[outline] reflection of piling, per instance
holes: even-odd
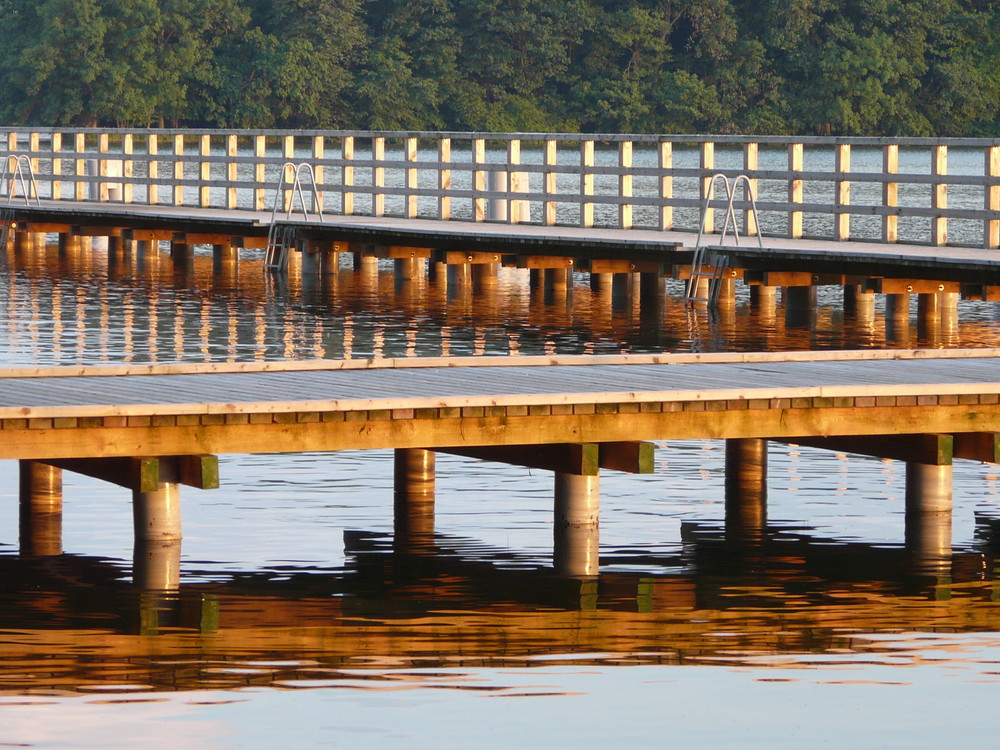
[[[739,539],[762,539],[766,526],[767,516],[767,440],[755,438],[726,439],[725,468],[725,521],[727,534]]]
[[[136,538],[133,559],[133,582],[136,587],[148,591],[177,591],[180,585],[180,572],[181,540],[161,541],[146,540]]]
[[[554,566],[558,573],[570,576],[596,576],[599,569],[599,475],[588,476],[555,472],[554,553]]]
[[[47,464],[22,459],[19,463],[20,482],[19,515],[19,547],[21,555],[29,556],[46,555],[59,555],[62,551],[62,470]]]
[[[908,344],[910,336],[910,295],[905,293],[898,294],[885,294],[886,339],[901,345]]]
[[[952,464],[937,465],[908,461],[906,465],[906,545],[920,571],[940,577],[947,577],[950,570],[952,525]]]
[[[395,449],[394,454],[394,527],[395,547],[397,551],[411,553],[430,548],[433,541],[434,530],[436,462],[434,451],[420,449]]]

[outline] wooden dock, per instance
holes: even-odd
[[[1000,454],[1000,350],[923,351],[809,352],[778,354],[650,355],[615,357],[495,358],[100,367],[17,368],[0,371],[0,458],[22,460],[22,546],[46,549],[57,543],[62,470],[75,471],[126,486],[133,491],[137,540],[168,547],[181,539],[178,484],[209,488],[218,482],[216,454],[395,449],[396,529],[401,539],[426,537],[433,529],[434,453],[442,452],[554,471],[556,566],[583,576],[596,572],[600,469],[643,473],[653,471],[653,441],[724,438],[727,442],[727,518],[735,526],[758,533],[766,519],[766,443],[772,439],[907,461],[907,529],[932,550],[950,540],[951,468],[954,458],[998,462]]]

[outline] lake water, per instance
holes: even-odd
[[[741,747],[932,747],[988,744],[1000,670],[1000,586],[996,580],[999,474],[995,466],[956,462],[952,547],[931,560],[915,557],[903,542],[904,464],[775,444],[770,446],[768,530],[761,539],[737,539],[725,529],[722,442],[683,442],[659,446],[656,475],[602,475],[601,575],[583,580],[559,577],[551,568],[552,477],[542,472],[439,455],[436,535],[424,548],[404,550],[392,546],[392,452],[219,457],[223,486],[210,492],[183,488],[184,536],[180,591],[142,592],[133,587],[130,497],[128,491],[66,473],[63,556],[43,558],[18,556],[17,463],[0,461],[0,747],[133,748],[151,741],[187,748],[280,748]],[[109,264],[100,250],[63,259],[53,249],[17,257],[0,277],[0,365],[409,356],[999,345],[1000,333],[993,305],[962,302],[958,322],[928,331],[844,318],[837,290],[825,289],[811,324],[787,325],[782,311],[754,311],[741,290],[735,308],[717,317],[687,311],[674,295],[653,311],[591,293],[582,275],[569,296],[530,291],[524,273],[505,269],[495,290],[394,283],[390,265],[367,277],[345,267],[337,278],[318,284],[266,281],[257,258],[244,261],[238,273],[213,274],[211,257],[199,254],[190,273],[174,275],[167,257],[143,267]]]

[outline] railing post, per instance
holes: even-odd
[[[508,175],[507,192],[511,195],[520,191],[519,174],[515,168],[521,162],[521,144],[519,139],[510,139],[507,145],[507,155]],[[522,219],[522,208],[523,202],[509,197],[508,202],[509,208],[507,217],[508,223],[519,223]]]
[[[583,140],[580,145],[580,165],[582,169],[580,179],[580,227],[592,227],[594,222],[594,205],[592,201],[587,201],[586,197],[594,195],[594,175],[586,170],[594,166],[594,140]]]
[[[282,210],[287,212],[293,207],[294,195],[294,190],[291,188],[294,183],[296,175],[293,167],[289,166],[284,170],[284,181],[287,186],[282,197],[283,205]],[[286,163],[294,161],[295,157],[295,135],[285,135],[282,139],[282,157]]]
[[[932,220],[932,244],[936,246],[943,246],[947,244],[948,240],[947,226],[948,222],[947,217],[941,216],[935,216]],[[932,148],[932,175],[941,176],[947,175],[947,146],[939,145]],[[936,182],[932,186],[932,208],[937,209],[947,209],[947,183]]]
[[[31,169],[33,174],[38,175],[39,171],[39,162],[37,155],[40,150],[40,138],[38,132],[31,132],[29,135],[29,152],[31,153],[30,162]]]
[[[711,142],[703,142],[700,148],[700,168],[702,172],[700,193],[699,198],[706,202],[714,199],[714,188],[712,184],[712,174],[715,164],[715,144]],[[706,233],[714,233],[714,209],[710,207],[705,207],[701,229]]]
[[[147,192],[147,203],[151,205],[158,203],[158,185],[154,184],[154,181],[159,178],[159,162],[152,157],[158,155],[158,135],[150,133],[147,137],[147,150],[148,162],[147,171],[150,182]]]
[[[550,139],[544,142],[543,160],[546,167],[555,167],[558,163],[558,142]],[[543,223],[547,226],[555,225],[557,220],[557,203],[553,200],[545,200],[543,208]],[[558,190],[557,181],[558,173],[548,168],[544,173],[544,191],[547,196],[557,195]]]
[[[376,166],[373,169],[372,182],[373,187],[372,196],[372,216],[383,216],[385,212],[385,197],[382,189],[385,185],[385,171],[384,167]],[[377,164],[385,161],[385,138],[380,136],[372,138],[372,151],[373,161]]]
[[[235,209],[238,205],[238,189],[236,185],[238,181],[238,163],[234,161],[230,161],[227,165],[227,181],[229,184],[226,190],[226,204],[228,209]],[[226,136],[226,155],[232,159],[238,157],[238,135],[234,134],[230,134]]]
[[[180,184],[184,179],[184,162],[178,158],[184,156],[184,135],[178,134],[174,136],[174,176],[175,184],[173,187],[173,205],[178,206],[183,205],[184,199],[184,187]]]
[[[624,198],[632,197],[633,191],[633,175],[626,170],[631,170],[633,166],[633,143],[629,141],[624,141],[619,144],[619,167],[621,171],[619,175],[619,197]],[[633,208],[631,204],[621,203],[619,207],[619,226],[623,229],[631,229],[633,222]]]
[[[123,155],[123,171],[122,198],[124,203],[128,204],[133,202],[133,191],[134,161],[130,158],[134,152],[134,137],[132,133],[127,133],[123,135],[122,151]]]
[[[98,136],[98,148],[99,158],[97,162],[97,174],[103,178],[109,175],[108,161],[106,157],[109,150],[109,137],[107,133],[100,133]],[[97,185],[97,201],[104,201],[110,198],[108,191],[109,183],[100,181]]]
[[[755,143],[745,143],[743,161],[744,172],[748,175],[759,169],[759,145]],[[756,213],[753,209],[748,207],[744,212],[744,234],[749,237],[757,234],[758,230]],[[758,178],[748,177],[750,195],[746,196],[749,203],[752,196],[755,200],[758,188]]]
[[[660,196],[663,202],[660,211],[659,222],[661,230],[670,230],[673,226],[673,208],[670,204],[673,197],[673,179],[669,172],[673,166],[673,151],[671,142],[660,142],[658,152],[659,167],[663,172],[660,181]]]
[[[451,180],[452,176],[451,169],[443,166],[451,163],[451,139],[443,136],[438,143],[438,160],[440,164],[438,174],[438,188],[443,194],[438,197],[438,220],[451,220],[451,197],[447,194],[451,189]]]
[[[838,173],[842,175],[851,172],[851,146],[847,144],[838,144],[836,147],[835,168]],[[834,229],[835,239],[842,241],[850,240],[850,214],[845,211],[838,211],[835,217],[835,225]],[[851,181],[844,178],[836,181],[836,202],[838,207],[850,205]]]
[[[472,174],[473,202],[474,221],[479,222],[486,221],[486,199],[482,196],[486,189],[486,171],[482,168],[486,161],[486,146],[485,139],[477,138],[472,141],[472,152],[473,170]]]
[[[74,137],[74,150],[77,155],[75,162],[75,175],[78,177],[86,177],[86,161],[84,157],[86,150],[86,135],[82,133],[77,133]],[[79,179],[75,181],[74,198],[78,201],[82,201],[89,198],[88,182]],[[15,138],[16,145],[16,134],[9,134]]]
[[[62,149],[62,133],[51,133],[52,171],[52,178],[50,195],[53,200],[60,200],[62,196],[62,182],[58,179],[62,174],[62,159],[58,157]]]
[[[987,177],[991,178],[984,191],[985,207],[988,211],[1000,212],[1000,183],[997,179],[1000,175],[1000,146],[988,146],[985,153],[985,170]],[[1000,247],[1000,219],[986,219],[984,223],[984,247],[992,249]]]
[[[405,214],[406,218],[415,218],[418,214],[419,198],[415,193],[418,187],[418,169],[414,168],[406,168],[405,183],[407,191],[405,198]],[[406,161],[415,164],[418,159],[418,139],[415,137],[407,137],[404,141]]]
[[[316,200],[321,208],[325,203],[324,194],[321,190],[321,187],[324,183],[324,168],[319,162],[325,159],[325,138],[321,134],[313,137],[312,145],[313,171],[313,175],[315,182],[314,188]]]
[[[898,173],[899,165],[899,149],[897,144],[890,144],[883,147],[883,171],[885,175]],[[886,243],[896,243],[898,239],[898,216],[886,214],[882,219],[882,240]],[[883,187],[883,207],[892,208],[898,206],[898,182],[884,182]]]
[[[790,172],[803,172],[804,159],[803,154],[803,143],[794,143],[788,145],[788,168]],[[803,231],[803,212],[791,210],[788,214],[788,237],[793,238],[801,238]],[[803,180],[792,177],[788,184],[788,203],[793,204],[799,204],[803,203],[804,191]]]
[[[211,180],[211,162],[207,160],[201,162],[199,168],[199,180],[201,184],[199,187],[199,207],[210,207],[211,203],[211,190],[207,183]],[[200,146],[199,151],[201,156],[209,159],[211,155],[211,137],[207,134],[203,134],[199,136]]]
[[[354,186],[355,180],[355,168],[351,163],[355,157],[355,139],[351,136],[344,136],[341,145],[341,155],[344,162],[341,175],[342,197],[341,209],[343,215],[352,215],[354,211],[354,192],[347,189]]]
[[[255,184],[253,205],[255,210],[260,211],[264,210],[266,205],[266,187],[264,187],[266,180],[266,165],[263,160],[266,158],[266,135],[256,135],[254,138],[254,153],[257,160],[254,166],[254,180]]]

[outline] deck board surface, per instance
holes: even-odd
[[[205,412],[292,411],[305,409],[336,410],[527,404],[593,403],[832,396],[1000,393],[1000,357],[945,359],[735,362],[672,364],[605,364],[596,356],[592,365],[521,366],[515,361],[486,368],[453,366],[409,368],[194,373],[31,377],[8,372],[0,380],[0,418]]]

